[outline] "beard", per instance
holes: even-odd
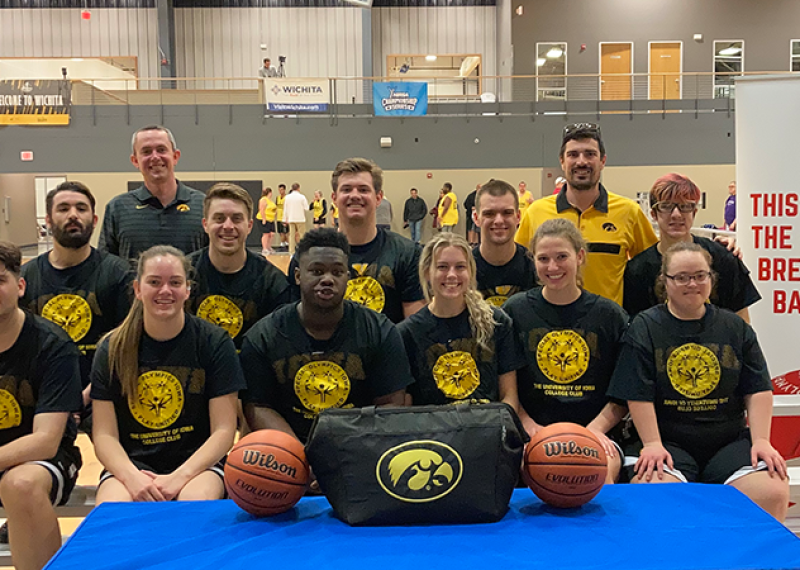
[[[52,229],[53,237],[56,242],[63,247],[70,249],[78,249],[86,245],[90,241],[93,231],[93,227],[89,226],[84,228],[80,231],[69,231],[57,226],[53,226]]]

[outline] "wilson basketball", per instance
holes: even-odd
[[[305,493],[309,480],[309,469],[306,459],[303,445],[295,438],[283,432],[275,430],[259,430],[244,437],[234,446],[227,459],[224,470],[224,482],[229,495],[240,508],[256,516],[267,516],[284,512],[293,507]]]
[[[580,506],[591,500],[600,490],[604,483],[607,471],[607,461],[605,452],[599,441],[588,429],[574,423],[556,423],[546,427],[536,434],[528,444],[524,455],[523,478],[532,491],[543,501],[555,507],[567,508]]]

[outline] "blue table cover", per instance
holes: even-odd
[[[499,523],[474,525],[382,527],[351,527],[337,519],[324,498],[305,498],[290,512],[268,518],[256,518],[242,511],[232,501],[116,504],[104,504],[93,511],[48,565],[49,570],[150,569],[364,570],[515,570],[521,568],[535,570],[671,570],[800,569],[800,539],[733,488],[718,484],[607,485],[593,501],[579,509],[561,510],[544,505],[527,488],[515,491],[509,513]]]

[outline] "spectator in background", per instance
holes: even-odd
[[[439,205],[438,211],[438,215],[441,231],[452,231],[458,222],[459,218],[457,207],[457,196],[453,191],[451,183],[447,182],[443,186],[443,197]]]
[[[555,181],[553,195],[554,193],[554,195],[559,193],[566,182],[566,179],[562,176],[558,176]]]
[[[736,181],[731,181],[728,186],[729,195],[725,202],[724,215],[724,230],[736,231]]]
[[[391,229],[391,223],[393,219],[393,210],[390,201],[384,196],[378,204],[376,210],[376,226],[378,229],[389,230]]]
[[[299,183],[293,183],[289,194],[284,201],[284,208],[283,221],[288,227],[291,234],[288,245],[290,254],[294,254],[296,245],[305,233],[306,227],[306,212],[310,209],[307,199],[300,191],[300,187]]]
[[[527,186],[525,181],[520,181],[518,186],[519,196],[519,207],[521,215],[523,216],[529,205],[534,202],[534,198],[530,191],[527,190]]]
[[[271,197],[273,190],[269,187],[262,189],[262,195],[259,201],[256,217],[259,222],[258,226],[261,231],[262,255],[265,256],[274,253],[271,247],[272,239],[275,229],[275,223],[277,207]]]
[[[479,239],[479,226],[477,226],[473,218],[475,207],[476,194],[481,187],[481,184],[477,184],[476,189],[467,196],[463,204],[465,209],[466,221],[466,234],[467,240],[472,247],[477,246]]]
[[[313,224],[315,228],[321,227],[325,227],[325,218],[327,214],[327,204],[325,200],[322,196],[322,192],[318,190],[314,192],[314,199],[309,208],[313,213]]]
[[[265,58],[263,61],[263,66],[259,70],[259,77],[264,78],[274,78],[278,77],[278,70],[271,67],[271,62],[270,58]]]
[[[418,196],[418,191],[415,187],[410,190],[410,197],[405,202],[403,218],[404,226],[409,228],[411,233],[411,240],[419,244],[421,238],[422,220],[424,220],[427,210],[427,206],[423,199]]]
[[[439,196],[435,205],[431,210],[430,214],[433,218],[432,224],[432,228],[437,231],[441,231],[441,221],[439,215],[440,207],[445,194],[445,190],[440,188]]]
[[[339,215],[338,208],[336,205],[336,192],[332,192],[331,197],[331,206],[330,210],[331,218],[331,223],[334,228],[338,231],[339,227]]]
[[[284,206],[286,195],[286,184],[279,184],[278,186],[279,194],[275,200],[277,210],[276,211],[276,230],[280,238],[280,247],[288,247],[288,225],[283,222]]]

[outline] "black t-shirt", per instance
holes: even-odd
[[[692,236],[695,243],[702,247],[712,255],[712,268],[718,275],[717,282],[711,295],[711,302],[720,307],[736,312],[753,304],[760,300],[761,296],[750,278],[749,271],[742,261],[720,244],[704,237]],[[630,260],[627,265],[624,276],[624,290],[623,307],[632,316],[660,303],[655,292],[655,284],[662,266],[662,256],[655,244]]]
[[[527,291],[537,286],[537,279],[535,265],[526,248],[516,243],[516,249],[515,254],[509,262],[501,266],[492,265],[482,257],[479,246],[473,249],[473,254],[476,264],[477,274],[476,272],[477,288],[488,302],[498,307],[502,306],[510,297],[519,292]]]
[[[285,276],[278,268],[262,257],[248,251],[244,268],[233,274],[220,273],[210,261],[208,247],[190,255],[189,259],[194,268],[194,272],[190,298],[187,303],[187,309],[190,313],[221,327],[226,330],[233,339],[237,349],[241,348],[243,336],[257,321],[289,301],[288,283]]]
[[[475,203],[477,191],[474,191],[468,194],[463,203],[468,224],[473,223],[472,216],[472,211],[475,206]]]
[[[91,367],[97,343],[102,336],[120,324],[127,315],[131,305],[132,295],[131,283],[133,275],[127,262],[111,254],[92,249],[88,258],[76,266],[64,269],[57,269],[50,263],[48,254],[42,254],[22,267],[21,276],[26,280],[26,291],[20,305],[62,327],[76,344],[81,353],[81,378],[83,387],[88,386]]]
[[[26,312],[24,324],[16,341],[8,350],[0,353],[0,447],[32,433],[34,416],[40,413],[77,412],[82,405],[79,365],[79,353],[75,345],[64,331],[47,320]],[[78,432],[70,413],[61,443],[62,448],[72,447]]]
[[[282,307],[255,325],[245,336],[240,357],[247,382],[247,390],[242,393],[242,401],[272,408],[286,420],[301,440],[305,441],[314,418],[326,408],[368,407],[377,398],[404,389],[412,380],[401,337],[393,324],[384,316],[351,302],[345,301],[343,317],[334,335],[327,341],[314,340],[306,331],[300,320],[296,303]]]
[[[184,328],[175,338],[162,342],[154,340],[145,333],[141,337],[139,349],[138,390],[136,398],[130,400],[122,395],[119,379],[110,377],[108,358],[108,338],[99,344],[92,371],[91,399],[113,401],[118,423],[120,443],[131,459],[141,461],[159,473],[170,473],[184,463],[210,436],[209,401],[214,398],[237,392],[246,386],[232,340],[225,331],[203,320],[187,314]]]
[[[700,320],[683,321],[673,316],[663,303],[644,311],[634,318],[625,336],[623,349],[609,391],[610,396],[626,400],[654,402],[662,442],[673,442],[696,456],[706,457],[737,437],[745,425],[744,396],[772,389],[766,363],[752,328],[734,313],[707,304],[705,314]]]
[[[421,248],[410,240],[391,231],[379,229],[376,238],[368,244],[351,246],[351,254],[349,258],[350,275],[345,298],[368,307],[387,316],[392,322],[398,323],[404,319],[403,304],[423,300],[424,296],[419,282],[418,269]],[[300,292],[294,278],[294,271],[297,266],[296,258],[292,258],[288,272],[288,278],[292,291],[292,299],[296,301],[300,299]]]
[[[513,296],[503,307],[512,319],[516,338],[522,345],[528,365],[518,371],[518,389],[521,404],[532,419],[543,426],[558,422],[572,422],[585,426],[593,420],[610,400],[606,394],[617,360],[628,319],[626,314],[616,303],[600,296],[584,291],[575,302],[562,306],[549,303],[543,296],[541,288]]]
[[[495,330],[488,351],[478,346],[470,327],[468,310],[453,318],[438,318],[426,307],[397,325],[402,336],[415,382],[409,389],[415,405],[440,405],[466,400],[499,401],[499,376],[518,369],[524,365],[524,359],[514,339],[511,319],[500,309],[493,307]]]

